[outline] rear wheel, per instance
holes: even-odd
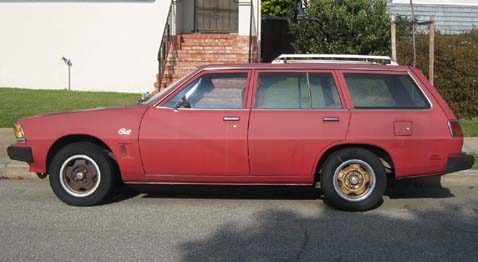
[[[98,204],[105,200],[108,195],[112,191],[115,173],[114,160],[100,147],[91,143],[81,142],[68,145],[61,149],[54,157],[50,165],[50,183],[53,190],[57,197],[64,202],[70,205],[81,206],[88,206]]]
[[[378,206],[382,200],[382,197],[386,187],[386,175],[384,167],[381,162],[375,154],[363,148],[346,148],[335,152],[327,159],[321,173],[321,186],[327,200],[334,206],[340,209],[351,211],[364,211],[372,209]]]

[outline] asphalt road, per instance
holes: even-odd
[[[110,203],[96,207],[82,208],[67,206],[55,198],[46,180],[0,180],[0,261],[242,261],[471,261],[476,261],[478,256],[478,185],[426,188],[397,187],[384,198],[384,202],[377,210],[361,213],[348,213],[335,210],[327,206],[316,191],[305,188],[261,187],[257,188],[164,186],[139,194],[133,193],[123,194]]]

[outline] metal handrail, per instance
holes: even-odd
[[[273,64],[288,63],[337,63],[360,64],[378,64],[377,61],[381,61],[389,65],[399,65],[388,56],[361,55],[335,54],[282,54],[272,61]]]
[[[164,28],[160,46],[157,59],[158,59],[158,83],[159,89],[161,89],[161,85],[164,75],[166,65],[170,47],[171,46],[172,32],[172,6],[174,1],[171,1],[171,2],[168,13],[166,24]]]

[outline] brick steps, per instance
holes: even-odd
[[[167,86],[167,85],[193,70],[201,65],[212,64],[248,63],[249,59],[249,36],[240,36],[236,34],[186,34],[173,37],[161,84],[155,83],[155,87],[156,91]],[[257,59],[257,48],[252,48],[252,57]]]

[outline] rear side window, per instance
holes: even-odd
[[[430,108],[430,105],[421,91],[409,75],[379,74],[345,73],[345,77],[349,91],[353,101],[355,108],[360,109],[425,109]]]
[[[282,72],[266,72],[259,73],[255,107],[261,109],[340,109],[342,107],[334,80],[331,73],[314,73]]]

